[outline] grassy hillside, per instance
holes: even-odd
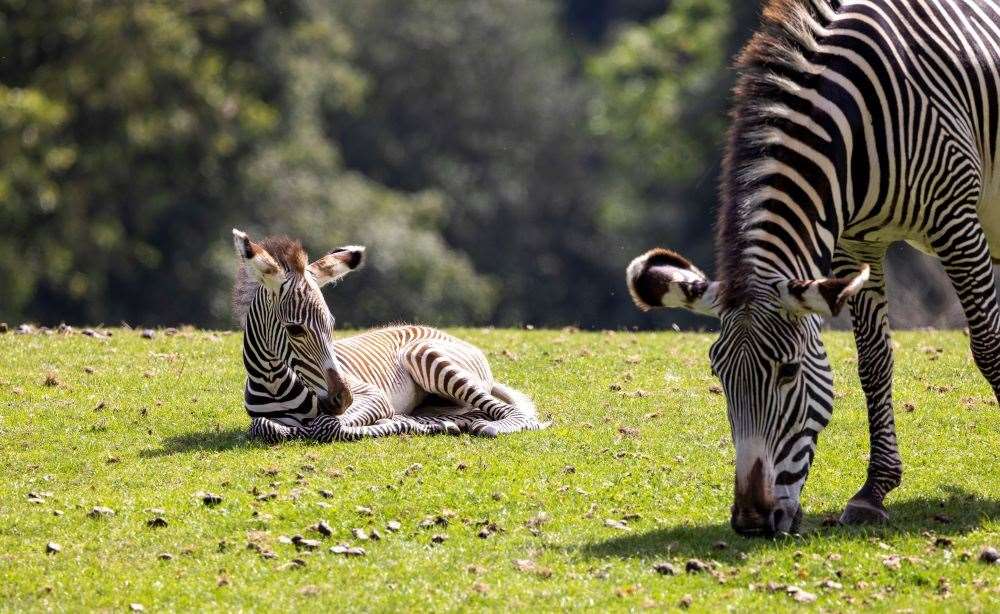
[[[728,529],[734,455],[722,397],[714,393],[706,356],[711,335],[489,330],[454,331],[486,348],[499,378],[531,394],[554,423],[551,430],[487,440],[453,437],[402,438],[349,444],[261,446],[245,442],[239,334],[186,331],[145,340],[135,331],[115,330],[105,339],[75,334],[0,335],[0,610],[125,609],[137,603],[149,611],[200,608],[282,609],[297,607],[430,610],[593,607],[609,611],[690,604],[692,610],[800,608],[784,585],[794,585],[818,597],[811,607],[842,610],[867,604],[882,609],[1000,609],[1000,568],[977,561],[984,546],[1000,546],[1000,409],[973,365],[962,333],[898,333],[897,394],[899,438],[906,466],[903,486],[890,497],[891,526],[866,530],[822,526],[858,488],[864,475],[868,433],[850,336],[827,334],[839,395],[833,422],[824,435],[803,500],[807,513],[802,536],[773,540],[741,539]],[[339,544],[364,547],[367,555],[353,558],[329,550]],[[295,534],[321,542],[315,551],[288,543]],[[701,559],[712,568],[702,573],[684,573],[688,559]],[[677,576],[659,575],[653,566],[666,561],[677,567]],[[221,504],[205,506],[198,492],[220,494]],[[381,540],[360,540],[352,530],[379,531]],[[309,529],[322,519],[330,525],[331,537]],[[89,517],[94,507],[109,507],[115,515]],[[58,543],[62,551],[46,554],[47,543]],[[147,526],[159,516],[167,526]]]

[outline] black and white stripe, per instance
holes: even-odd
[[[234,243],[241,265],[234,290],[234,307],[244,329],[243,360],[247,373],[243,402],[251,420],[250,437],[274,442],[296,437],[326,442],[402,434],[468,433],[482,437],[545,428],[537,419],[534,404],[524,395],[494,381],[487,359],[479,348],[436,329],[418,326],[398,326],[375,330],[334,342],[332,337],[333,319],[319,289],[361,265],[362,247],[339,248],[310,265],[300,243],[284,238],[270,238],[254,244],[245,233],[234,229]]]
[[[316,395],[295,376],[296,370],[272,362],[274,380],[282,381],[281,388],[301,389],[306,401],[283,404],[274,398],[260,397],[261,404],[252,404],[248,395],[245,402],[252,419],[251,435],[272,442],[292,438],[305,438],[324,442],[403,434],[469,433],[481,437],[545,428],[546,424],[538,422],[533,405],[526,396],[493,381],[487,360],[479,349],[436,329],[417,326],[400,326],[374,330],[333,343],[353,402],[342,416],[320,415]],[[447,405],[424,405],[430,394]],[[248,367],[248,391],[252,381],[251,371]],[[258,338],[248,332],[244,339]],[[244,362],[248,360],[245,347]]]
[[[968,317],[973,357],[1000,399],[1000,318],[991,261],[1000,256],[1000,6],[996,0],[771,0],[765,5],[763,25],[742,54],[722,183],[717,266],[720,280],[715,283],[674,252],[655,250],[635,260],[628,270],[629,288],[640,307],[683,307],[719,316],[722,328],[710,356],[725,389],[737,452],[736,492],[732,523],[742,533],[767,533],[794,528],[801,513],[799,499],[815,450],[816,437],[830,420],[833,402],[829,363],[819,337],[820,318],[850,307],[858,349],[858,368],[868,407],[871,450],[867,479],[841,516],[846,523],[886,520],[884,496],[900,483],[902,473],[891,400],[893,364],[882,261],[889,244],[902,239],[940,257]]]

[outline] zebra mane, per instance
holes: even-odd
[[[285,236],[265,237],[257,243],[271,255],[285,271],[302,274],[308,263],[308,256],[300,242]],[[242,328],[251,304],[260,287],[260,283],[255,276],[248,272],[247,265],[242,263],[237,273],[232,295],[232,304],[233,314],[240,323]]]
[[[738,56],[735,65],[739,76],[733,91],[733,102],[720,182],[720,204],[716,232],[716,276],[723,282],[720,295],[723,309],[732,309],[744,304],[750,299],[750,287],[754,264],[745,255],[750,243],[746,233],[757,204],[753,197],[766,171],[764,164],[774,119],[788,110],[779,102],[781,90],[796,87],[785,75],[795,72],[807,62],[817,44],[817,31],[833,18],[840,5],[839,0],[768,0],[763,7],[760,27]]]

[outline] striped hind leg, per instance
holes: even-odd
[[[537,430],[542,427],[534,418],[516,406],[492,395],[488,364],[478,364],[474,355],[462,356],[462,350],[454,344],[428,341],[414,344],[403,351],[401,357],[405,366],[416,383],[426,391],[454,401],[460,405],[475,408],[478,412],[453,419],[465,431],[474,435],[490,437],[525,430]]]
[[[939,257],[955,289],[967,320],[973,358],[977,366],[992,387],[996,398],[1000,401],[1000,311],[988,238],[979,223],[975,208],[969,207],[950,217],[948,223],[932,241],[932,245]]]

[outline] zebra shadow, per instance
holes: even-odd
[[[155,458],[177,454],[197,452],[218,452],[255,445],[248,441],[246,428],[232,428],[215,429],[183,433],[166,437],[160,442],[161,448],[140,451],[139,456],[143,458]]]
[[[800,535],[772,538],[743,538],[732,531],[727,522],[709,525],[680,525],[624,535],[603,541],[576,546],[575,550],[588,558],[654,558],[670,557],[710,559],[736,566],[744,564],[745,554],[758,551],[797,548],[817,539],[829,544],[885,538],[900,535],[926,534],[931,542],[938,537],[961,536],[977,529],[986,521],[1000,520],[1000,501],[986,498],[958,487],[942,487],[942,496],[916,498],[887,505],[891,520],[885,525],[851,526],[825,526],[824,519],[837,517],[841,509],[832,509],[805,516]]]

